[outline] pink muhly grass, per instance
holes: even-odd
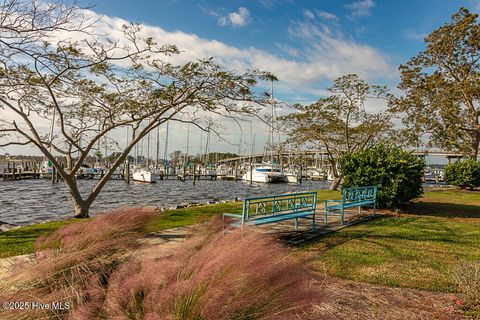
[[[239,231],[225,236],[218,233],[197,236],[180,245],[173,255],[158,259],[131,260],[112,274],[106,294],[106,313],[112,318],[148,319],[281,319],[293,318],[305,311],[315,302],[319,300],[317,294],[308,287],[308,276],[301,262],[290,257],[288,251],[280,244],[265,236],[247,231],[242,235]],[[84,305],[84,310],[88,310],[88,306]]]
[[[457,307],[465,311],[469,311],[474,314],[477,314],[480,319],[480,262],[470,262],[468,263],[462,263],[456,266],[452,272],[453,278],[457,285],[458,289],[462,294],[462,300],[454,296],[452,299]]]
[[[0,295],[3,301],[18,300],[46,302],[68,300],[74,309],[61,311],[57,310],[0,313],[0,319],[64,318],[80,320],[85,319],[239,319],[300,319],[308,315],[311,306],[321,299],[310,283],[311,277],[305,270],[301,260],[292,256],[288,250],[272,238],[247,230],[224,235],[218,222],[196,228],[195,235],[168,251],[161,245],[152,246],[132,256],[132,251],[139,247],[138,239],[143,233],[143,226],[151,219],[151,214],[134,209],[129,209],[98,217],[62,228],[54,234],[37,242],[37,246],[43,250],[43,256],[39,255],[38,264],[22,273],[22,281],[17,283],[14,291]]]
[[[144,227],[152,217],[154,213],[143,211],[138,208],[130,208],[115,211],[111,213],[99,215],[91,219],[65,226],[55,232],[50,236],[37,239],[35,244],[37,263],[31,267],[21,271],[19,275],[15,280],[15,290],[0,288],[0,296],[2,301],[40,301],[47,302],[68,300],[73,307],[88,303],[97,310],[99,314],[109,276],[115,269],[129,258],[133,250],[139,246],[137,239],[143,235]],[[52,317],[66,316],[69,310],[51,310],[43,311],[29,310],[22,313],[17,311],[3,314],[0,310],[0,318],[6,319],[10,316],[16,319],[27,319],[36,318],[41,316]],[[98,306],[93,302],[98,300]]]

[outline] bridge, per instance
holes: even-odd
[[[302,161],[314,162],[321,161],[327,161],[328,157],[328,153],[324,150],[297,150],[293,151],[284,151],[267,154],[263,153],[260,153],[223,159],[218,161],[219,164],[224,164],[228,165],[246,162],[259,162],[273,160],[279,163],[285,163]],[[463,157],[466,155],[456,152],[431,150],[415,151],[411,150],[413,154],[420,157],[433,156],[438,156],[447,158],[449,162],[453,159],[458,159]]]

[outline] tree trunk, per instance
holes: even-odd
[[[75,215],[74,218],[89,218],[89,211],[91,204],[92,203],[89,203],[80,199],[78,199],[74,197],[72,197],[73,202],[75,211]]]
[[[330,189],[331,190],[337,190],[339,186],[343,179],[343,175],[338,175],[340,176],[334,176],[334,179],[331,184]]]
[[[74,218],[89,218],[89,210],[91,205],[93,201],[85,200],[82,197],[79,191],[77,186],[75,177],[70,175],[64,177],[64,181],[67,185],[69,190],[74,207],[74,211],[75,215]]]

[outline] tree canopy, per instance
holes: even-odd
[[[332,94],[319,100],[309,105],[295,105],[296,112],[283,117],[281,119],[288,134],[289,142],[298,145],[309,145],[323,149],[327,152],[334,177],[341,178],[337,168],[337,160],[343,152],[352,152],[360,150],[378,141],[382,140],[392,127],[389,115],[382,113],[368,113],[365,108],[365,102],[370,99],[389,99],[389,94],[386,86],[371,85],[354,74],[349,74],[335,79],[332,87],[326,90]],[[332,187],[338,186],[339,180]]]
[[[143,36],[141,25],[132,24],[123,26],[118,38],[95,34],[97,21],[91,21],[76,3],[69,5],[55,1],[49,2],[9,0],[0,3],[0,110],[9,111],[0,120],[0,146],[15,145],[32,145],[42,152],[55,166],[59,174],[69,187],[77,216],[88,216],[88,209],[115,169],[123,163],[131,149],[149,132],[166,121],[177,121],[202,127],[202,114],[211,113],[233,118],[237,113],[247,113],[253,110],[252,102],[258,101],[251,89],[259,78],[269,77],[268,73],[254,71],[241,74],[225,69],[210,58],[194,61],[181,65],[173,63],[173,56],[180,54],[176,46],[157,44],[154,39]],[[129,138],[105,175],[87,196],[80,194],[75,177],[82,163],[106,144],[116,144],[112,131],[129,128]],[[60,163],[59,158],[67,160],[63,167]],[[50,123],[50,127],[45,127],[45,123]]]
[[[466,8],[462,8],[453,15],[451,22],[446,24],[435,30],[425,38],[426,49],[400,67],[401,81],[399,88],[405,92],[404,96],[392,100],[390,110],[402,114],[411,142],[418,144],[426,133],[432,145],[449,150],[460,151],[474,159],[478,156],[478,151],[480,143],[480,108],[479,104],[480,92],[480,26],[477,14],[471,13]]]

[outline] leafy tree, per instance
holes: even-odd
[[[470,159],[463,161],[457,161],[448,165],[445,170],[445,179],[448,184],[454,185],[463,188],[463,189],[468,188],[472,189],[476,187],[480,187],[480,161],[477,161]]]
[[[402,98],[393,99],[389,110],[404,114],[403,121],[406,126],[412,142],[418,143],[425,132],[429,137],[431,144],[445,149],[463,152],[473,159],[477,159],[480,142],[480,110],[479,106],[480,90],[480,27],[477,14],[470,13],[467,9],[462,8],[452,16],[452,21],[435,30],[425,38],[426,49],[411,59],[404,65],[400,65],[401,81],[399,88],[406,92]]]
[[[417,157],[410,152],[404,151],[397,147],[380,144],[370,148],[351,153],[344,153],[340,160],[340,168],[344,176],[344,181],[342,187],[377,186],[377,206],[391,209],[397,208],[413,199],[420,197],[423,194],[422,181],[425,164],[423,160]]]
[[[289,137],[288,142],[298,145],[309,144],[325,150],[335,179],[330,188],[337,189],[342,177],[337,168],[338,159],[343,152],[356,152],[386,138],[391,131],[392,126],[389,115],[383,113],[373,114],[366,112],[364,104],[369,99],[387,99],[389,94],[385,86],[371,85],[354,74],[348,74],[335,80],[332,87],[326,90],[333,94],[309,105],[295,105],[296,112],[280,118]]]
[[[123,26],[121,39],[113,39],[95,34],[96,22],[87,20],[83,10],[75,4],[67,5],[62,2],[46,2],[19,0],[0,1],[0,109],[3,115],[6,109],[9,114],[0,120],[0,147],[10,145],[31,145],[40,150],[55,167],[69,189],[77,217],[87,217],[90,206],[115,171],[125,160],[128,154],[139,141],[153,129],[168,121],[193,123],[202,129],[202,114],[213,113],[233,117],[240,112],[249,113],[252,109],[250,102],[257,100],[250,90],[265,73],[251,72],[240,75],[225,69],[210,59],[189,62],[183,65],[173,65],[170,56],[180,54],[175,45],[159,45],[151,38],[144,38],[138,25]],[[76,179],[76,175],[84,161],[107,145],[116,145],[114,131],[129,128],[129,137],[126,145],[117,155],[103,176],[88,194],[80,194]],[[41,121],[51,123],[50,129],[45,129]],[[63,167],[59,159],[66,159]]]
[[[170,154],[170,159],[171,165],[175,166],[173,167],[179,166],[183,163],[184,157],[182,151],[176,150]]]

